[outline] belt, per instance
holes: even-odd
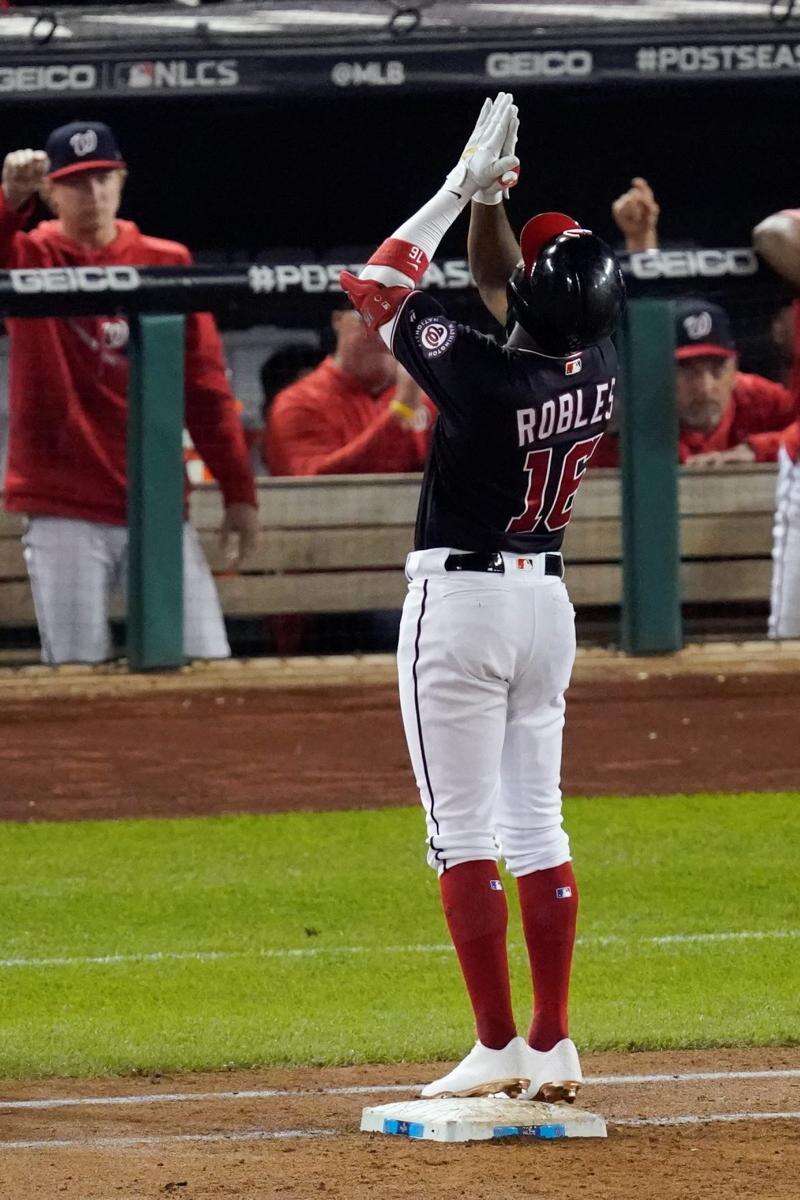
[[[444,564],[445,572],[458,572],[462,571],[505,574],[505,565],[502,553],[498,552],[469,552],[449,555]],[[564,573],[563,559],[560,553],[545,553],[544,574],[548,576],[556,576],[563,579]],[[519,557],[521,563],[531,556],[523,555]]]

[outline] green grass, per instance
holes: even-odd
[[[422,815],[411,808],[385,811],[67,824],[0,825],[0,1076],[63,1075],[285,1063],[324,1063],[458,1057],[474,1037],[454,957],[448,949],[434,875],[424,866]],[[797,1042],[800,1025],[800,909],[797,884],[797,795],[763,795],[574,799],[565,805],[582,891],[582,910],[573,986],[573,1033],[583,1048],[698,1046]],[[530,989],[511,887],[513,983],[521,1024],[526,1020]],[[27,960],[210,952],[231,957],[36,965]],[[793,930],[784,938],[652,943],[648,937]]]

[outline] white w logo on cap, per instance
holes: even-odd
[[[75,154],[79,157],[84,157],[97,149],[98,141],[97,135],[95,131],[90,129],[72,134],[69,140]]]
[[[698,314],[687,316],[683,323],[688,337],[693,340],[697,340],[710,334],[712,330],[712,319],[711,315],[708,311],[704,311]]]

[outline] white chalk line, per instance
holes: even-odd
[[[744,1112],[713,1114],[702,1116],[691,1114],[667,1117],[629,1118],[608,1118],[606,1124],[627,1127],[658,1126],[672,1126],[701,1125],[711,1123],[732,1123],[750,1121],[800,1120],[800,1111],[786,1111],[784,1112]]]
[[[83,1149],[122,1148],[178,1143],[200,1143],[286,1140],[300,1138],[319,1138],[336,1136],[340,1131],[324,1129],[299,1129],[279,1131],[259,1130],[247,1130],[201,1134],[145,1135],[126,1137],[0,1141],[0,1152],[9,1150],[66,1149],[78,1148]]]
[[[393,954],[428,954],[453,953],[453,946],[449,943],[391,946],[344,946],[205,951],[159,951],[143,953],[40,957],[0,957],[0,969],[34,969],[99,965],[106,966],[171,962],[211,962],[242,959],[281,959]],[[749,930],[629,937],[614,935],[578,937],[575,944],[588,948],[610,946],[671,946],[744,941],[791,940],[800,938],[800,929]],[[522,949],[521,945],[512,944],[510,949]]]
[[[61,1097],[0,1101],[0,1111],[13,1110],[49,1110],[71,1107],[93,1106],[97,1107],[130,1106],[171,1103],[259,1100],[277,1098],[297,1098],[333,1096],[365,1096],[394,1093],[400,1094],[418,1091],[421,1084],[410,1083],[399,1085],[357,1085],[311,1089],[267,1089],[209,1092],[144,1093],[113,1096]],[[800,1068],[753,1071],[727,1071],[657,1074],[588,1076],[583,1083],[588,1086],[615,1086],[666,1083],[684,1083],[735,1080],[777,1079],[800,1079]]]
[[[239,1143],[243,1142],[340,1137],[352,1135],[356,1130],[308,1129],[282,1131],[246,1130],[200,1134],[187,1134],[97,1138],[0,1141],[0,1153],[17,1150],[94,1149],[116,1149],[186,1143]],[[608,1118],[606,1124],[621,1127],[664,1127],[701,1126],[709,1124],[761,1121],[800,1120],[800,1111],[780,1112],[744,1112],[701,1115],[687,1114],[672,1116],[637,1118]]]

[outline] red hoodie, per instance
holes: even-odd
[[[331,357],[327,357],[315,370],[283,389],[276,397],[270,410],[264,434],[262,453],[272,475],[305,475],[415,472],[422,469],[427,455],[435,412],[430,400],[423,399],[429,414],[428,428],[422,431],[406,430],[398,424],[389,407],[394,391],[393,385],[375,397],[366,392],[357,380],[345,374]]]
[[[126,350],[129,330],[124,315],[6,320],[11,339],[9,452],[4,505],[10,511],[78,518],[119,525],[126,524],[126,440],[128,361]],[[226,504],[256,502],[252,472],[235,401],[226,378],[221,342],[212,315],[206,312],[187,316],[185,368],[186,425],[197,449],[219,483]],[[58,221],[44,221],[29,233],[21,232],[33,209],[32,203],[16,213],[8,207],[0,187],[0,268],[40,268],[88,265],[174,266],[191,264],[191,253],[182,244],[144,236],[132,222],[118,220],[115,241],[98,252],[67,239]]]

